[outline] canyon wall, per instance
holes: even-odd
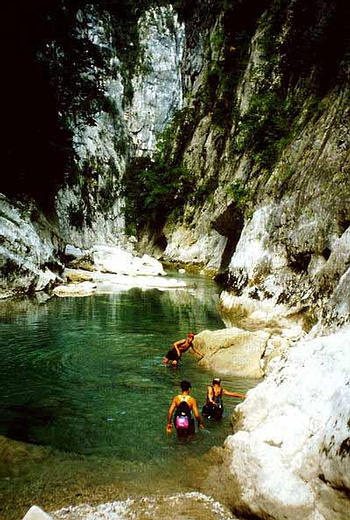
[[[225,289],[221,296],[222,309],[230,314],[284,308],[303,318],[308,337],[277,355],[266,369],[267,378],[237,410],[235,422],[237,433],[227,439],[219,471],[228,500],[235,511],[256,518],[330,520],[346,518],[348,504],[349,382],[347,377],[350,299],[350,219],[349,144],[350,106],[348,5],[340,1],[266,0],[256,3],[245,1],[119,2],[104,0],[93,4],[62,0],[54,6],[24,4],[19,14],[11,7],[5,25],[9,51],[6,64],[9,74],[8,89],[5,175],[1,184],[0,241],[1,297],[50,288],[60,276],[66,243],[86,250],[96,244],[116,245],[154,254],[162,260],[195,266],[216,276]],[[15,31],[21,16],[23,31]],[[22,89],[24,74],[28,81]]]

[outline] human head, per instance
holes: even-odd
[[[193,340],[195,335],[192,333],[190,333],[187,335],[188,339]]]
[[[218,384],[216,385],[221,385],[221,379],[219,377],[215,377],[212,382],[212,385]]]
[[[191,387],[191,383],[188,381],[185,380],[181,381],[180,385],[181,389],[184,393],[184,391],[189,391]]]

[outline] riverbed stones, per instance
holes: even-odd
[[[248,392],[247,399],[237,407],[234,416],[234,429],[238,432],[228,437],[224,445],[223,456],[224,462],[219,471],[221,481],[226,481],[227,489],[231,489],[231,502],[237,513],[278,520],[343,520],[348,517],[349,510],[350,472],[350,451],[349,447],[350,429],[350,330],[349,326],[331,335],[304,340],[274,361],[271,371],[264,382]]]
[[[62,297],[73,296],[77,297],[88,296],[92,295],[96,289],[96,284],[88,281],[84,281],[84,282],[67,285],[60,285],[54,288],[53,293],[57,296]]]
[[[228,509],[222,504],[214,499],[210,496],[195,491],[184,493],[175,493],[171,495],[158,495],[130,498],[126,500],[122,500],[100,504],[96,506],[92,506],[87,504],[82,504],[78,506],[69,506],[52,513],[55,520],[133,520],[142,520],[148,518],[160,520],[196,520],[204,519],[209,520],[235,520]]]

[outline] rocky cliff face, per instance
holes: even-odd
[[[350,431],[348,415],[349,395],[349,329],[345,329],[330,336],[303,340],[283,357],[275,360],[268,378],[256,388],[249,391],[247,401],[236,408],[234,416],[234,428],[237,433],[227,438],[221,454],[223,461],[219,468],[214,468],[207,485],[212,486],[212,482],[219,482],[219,494],[230,502],[236,513],[245,517],[282,519],[335,520],[347,518],[349,510],[349,435]]]
[[[173,228],[169,225],[166,232],[168,243],[165,254],[168,258],[213,265],[222,273],[228,289],[236,295],[261,300],[270,299],[276,303],[300,304],[328,323],[342,323],[349,318],[349,300],[341,298],[348,277],[349,255],[348,233],[349,219],[349,88],[348,65],[345,58],[345,35],[341,21],[342,12],[340,6],[317,2],[307,8],[299,2],[284,2],[278,7],[271,5],[263,13],[256,11],[255,28],[250,15],[235,6],[222,10],[204,35],[198,36],[193,49],[187,49],[187,84],[186,109],[192,118],[192,131],[183,155],[183,160],[197,180],[193,195],[184,210],[184,218]],[[249,30],[253,34],[249,44],[243,41]],[[242,17],[235,27],[235,16]]]
[[[67,23],[69,36],[56,35],[56,39],[39,41],[34,61],[40,63],[43,70],[51,75],[49,81],[56,83],[57,125],[65,129],[66,161],[61,160],[61,169],[54,188],[48,186],[46,198],[40,186],[41,180],[33,176],[31,171],[36,165],[29,165],[24,174],[14,171],[12,176],[26,175],[25,181],[14,186],[7,179],[4,189],[11,197],[2,199],[4,206],[0,222],[4,243],[2,249],[3,295],[11,294],[11,290],[27,291],[37,287],[33,281],[46,269],[42,252],[52,248],[45,231],[38,236],[29,230],[23,235],[21,225],[8,231],[11,226],[7,210],[17,194],[27,214],[33,217],[33,229],[39,227],[35,219],[43,222],[48,214],[57,237],[56,254],[63,251],[66,243],[87,249],[97,243],[130,246],[125,230],[123,177],[128,163],[136,156],[151,156],[155,153],[156,140],[182,102],[181,69],[184,29],[171,5],[138,9],[139,14],[130,20],[119,20],[119,25],[134,23],[133,29],[124,29],[124,40],[120,42],[114,26],[116,12],[83,3],[79,8],[59,6],[54,14],[59,21]],[[37,252],[28,264],[25,251],[33,249],[33,244],[38,242]],[[41,22],[45,29],[52,15],[49,10],[38,13],[46,20]],[[54,132],[54,136],[48,135],[47,139],[58,139],[58,129],[50,126],[47,132]],[[7,285],[10,262],[12,283]],[[60,262],[56,258],[56,275],[59,271]],[[87,54],[87,59],[79,57],[78,52]],[[39,152],[37,158],[39,171],[41,158]],[[16,212],[16,205],[11,211]]]
[[[95,113],[92,123],[77,119],[72,125],[74,150],[79,173],[76,180],[61,188],[55,198],[60,230],[66,242],[72,242],[76,245],[87,248],[97,242],[110,244],[122,242],[125,235],[125,225],[123,207],[123,177],[128,162],[135,156],[151,155],[155,152],[156,138],[170,120],[172,115],[181,105],[181,84],[180,69],[182,56],[183,28],[178,22],[172,7],[149,8],[138,20],[139,61],[135,67],[128,95],[126,95],[126,85],[122,73],[123,64],[118,57],[118,50],[113,44],[113,19],[105,13],[100,13],[88,6],[77,14],[79,21],[84,22],[83,26],[88,33],[88,38],[101,54],[107,47],[110,55],[110,70],[106,78],[106,70],[101,70],[103,94],[108,107]]]

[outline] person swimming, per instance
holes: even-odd
[[[207,393],[206,402],[202,409],[202,414],[204,417],[211,418],[220,419],[223,414],[223,401],[222,397],[223,395],[241,398],[243,399],[247,396],[235,392],[231,392],[221,387],[221,379],[217,377],[213,379],[212,384],[207,387]]]
[[[182,354],[191,348],[195,353],[203,358],[204,354],[197,349],[195,347],[193,343],[194,337],[195,336],[193,333],[189,333],[186,339],[182,339],[174,343],[173,344],[173,348],[169,350],[163,360],[163,363],[166,364],[171,361],[172,366],[177,366],[181,358]]]
[[[194,415],[197,420],[198,426],[200,429],[204,429],[200,414],[199,414],[196,400],[190,396],[191,382],[184,380],[180,383],[182,393],[174,397],[168,411],[167,425],[166,429],[167,433],[172,433],[172,418],[174,413],[174,424],[178,436],[181,437],[191,435],[195,433],[195,422],[193,416]]]

